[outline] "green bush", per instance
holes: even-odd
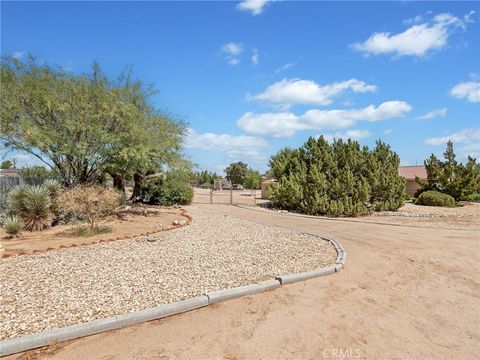
[[[259,172],[254,170],[250,170],[247,174],[243,185],[244,185],[246,189],[250,189],[257,190],[261,188],[261,182],[262,178]]]
[[[424,191],[419,197],[416,204],[421,205],[436,206],[447,207],[455,207],[455,199],[451,196],[447,194],[442,193],[435,191]]]
[[[156,204],[166,206],[170,206],[175,204],[182,205],[186,205],[191,204],[193,197],[193,189],[186,182],[175,179],[170,179],[158,179],[149,183],[144,190],[150,204]]]
[[[378,142],[373,150],[360,146],[359,142],[338,140],[330,144],[321,136],[317,139],[312,137],[302,146],[297,149],[283,149],[271,158],[269,164],[273,175],[278,181],[277,185],[269,189],[269,195],[273,205],[286,209],[314,215],[347,216],[367,215],[373,210],[395,210],[404,204],[405,190],[405,180],[398,175],[399,157],[384,142]]]
[[[22,221],[17,216],[13,215],[5,218],[5,219],[2,226],[9,235],[13,237],[14,236],[18,236],[24,227],[24,225]]]
[[[10,193],[9,205],[10,211],[21,219],[25,225],[25,229],[32,231],[40,231],[51,224],[53,216],[52,201],[50,193],[47,187],[35,185],[17,186]]]
[[[473,194],[466,197],[465,196],[465,201],[478,202],[480,202],[480,193],[476,193],[478,194]]]
[[[86,226],[82,226],[77,228],[74,230],[74,235],[80,237],[90,237],[98,234],[111,233],[113,229],[111,228],[113,227],[105,226],[96,226],[92,228]]]

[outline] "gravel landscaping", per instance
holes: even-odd
[[[0,340],[11,338],[151,307],[200,295],[206,292],[253,283],[272,278],[277,275],[311,270],[331,264],[335,261],[336,253],[333,246],[317,237],[278,227],[271,227],[219,214],[213,210],[200,209],[192,205],[189,209],[194,221],[190,226],[155,235],[148,239],[125,240],[0,259]]]

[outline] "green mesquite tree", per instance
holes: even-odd
[[[150,103],[151,89],[145,89],[140,82],[131,80],[131,70],[122,75],[115,84],[110,81],[102,74],[98,64],[93,64],[91,75],[73,75],[60,68],[53,68],[47,64],[39,65],[31,56],[25,63],[9,57],[4,57],[1,66],[1,140],[7,148],[23,151],[35,156],[55,172],[66,186],[72,186],[78,183],[94,183],[99,181],[102,173],[110,173],[117,188],[122,189],[124,178],[134,178],[136,192],[140,191],[144,177],[159,170],[165,165],[172,167],[182,159],[180,146],[185,132],[184,124],[158,112]]]

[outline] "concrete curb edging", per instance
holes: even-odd
[[[221,290],[205,294],[207,295],[209,301],[209,304],[213,304],[231,299],[262,292],[265,291],[274,289],[280,286],[282,284],[276,279],[274,280],[269,280],[261,282],[257,284],[248,285],[229,289]]]
[[[340,271],[345,265],[347,253],[341,244],[334,239],[319,236],[311,233],[307,233],[329,242],[333,245],[337,253],[337,257],[333,265],[306,272],[283,275],[278,276],[271,280],[264,281],[254,284],[216,291],[188,299],[168,304],[162,304],[156,307],[87,322],[51,330],[46,332],[33,334],[7,340],[0,341],[0,357],[14,354],[37,348],[48,346],[60,342],[75,339],[121,328],[145,322],[159,319],[193,310],[213,304],[240,297],[275,289],[283,285],[327,275]]]
[[[189,299],[167,304],[163,304],[153,308],[150,308],[139,311],[96,320],[84,323],[69,326],[42,333],[33,334],[0,342],[0,357],[17,353],[36,348],[47,346],[55,343],[96,334],[103,332],[117,329],[149,321],[158,319],[200,308],[208,305],[208,297],[204,295]]]

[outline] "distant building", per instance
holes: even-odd
[[[417,177],[422,180],[427,180],[427,174],[425,166],[421,165],[417,166],[400,166],[398,170],[399,175],[406,179],[406,190],[409,195],[412,196],[415,194],[416,190],[421,187],[415,180],[416,176]]]
[[[225,178],[222,178],[218,179],[214,179],[213,191],[214,190],[230,190],[231,186],[231,183]]]
[[[0,176],[3,177],[19,177],[19,172],[20,170],[16,168],[11,168],[9,169],[1,169],[0,172]]]

